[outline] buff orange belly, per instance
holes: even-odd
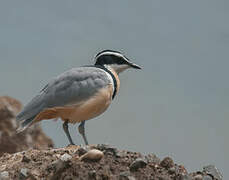
[[[37,115],[34,121],[34,123],[45,119],[49,119],[60,118],[64,121],[68,121],[69,123],[73,123],[82,122],[82,121],[91,119],[99,115],[105,111],[107,109],[111,102],[112,92],[112,88],[113,87],[109,86],[106,88],[102,89],[92,97],[87,100],[87,101],[79,103],[80,104],[75,105],[60,107],[49,108],[43,111]]]

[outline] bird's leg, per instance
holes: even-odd
[[[66,134],[69,141],[71,145],[75,145],[74,144],[70,135],[68,128],[68,121],[66,121],[63,123],[63,127],[65,134]]]
[[[85,130],[84,125],[85,125],[85,121],[83,121],[83,123],[82,121],[78,127],[79,132],[82,136],[86,145],[88,145],[88,142],[85,134]]]

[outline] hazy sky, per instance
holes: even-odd
[[[228,70],[229,64],[229,1],[223,0],[197,0],[187,1],[167,0],[163,1],[159,0],[99,1],[54,0],[44,1],[24,0],[16,1],[0,0],[0,95],[8,95],[16,98],[25,104],[53,77],[70,68],[93,63],[93,56],[101,50],[106,49],[120,50],[133,61],[143,67],[143,71],[129,70],[121,75],[121,90],[108,110],[102,115],[86,123],[86,130],[89,143],[108,143],[120,148],[147,153],[154,153],[160,157],[171,156],[178,163],[184,164],[189,171],[201,169],[203,165],[214,164],[222,171],[225,179],[229,179],[228,167],[229,163],[229,142],[228,138],[229,96]],[[61,122],[45,121],[41,124],[45,131],[54,141],[57,147],[68,145],[68,142],[63,131]],[[77,125],[71,127],[71,133],[75,143],[83,143],[81,136],[76,131]]]

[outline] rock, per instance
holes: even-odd
[[[194,176],[194,180],[202,180],[203,178],[201,174],[198,174]]]
[[[96,171],[94,170],[90,171],[88,173],[88,179],[92,180],[96,180]]]
[[[175,167],[171,167],[171,169],[170,167],[168,172],[171,174],[175,174],[176,172],[176,168]]]
[[[77,150],[78,155],[81,156],[88,152],[85,148],[81,147]]]
[[[96,146],[96,150],[97,149],[101,151],[106,151],[109,147],[110,149],[110,145],[104,144],[99,144]]]
[[[0,179],[8,179],[9,177],[9,172],[8,171],[4,171],[0,173]]]
[[[179,178],[177,179],[182,180],[192,180],[191,176],[190,176],[186,174],[179,174]]]
[[[207,175],[206,175],[203,177],[204,178],[200,180],[213,180],[211,176]]]
[[[72,157],[72,156],[66,153],[59,158],[63,161],[67,161],[71,159]]]
[[[80,161],[84,161],[84,160],[88,161],[86,160],[93,161],[100,161],[103,157],[104,155],[102,151],[95,149],[91,149],[93,150],[90,150],[86,153],[80,157]]]
[[[16,131],[18,124],[15,118],[17,114],[21,111],[22,107],[22,104],[17,100],[13,98],[6,96],[0,96],[0,156],[7,152],[8,153],[13,153],[25,150],[30,148],[43,149],[53,147],[53,143],[52,140],[45,135],[38,124],[35,125],[29,128],[21,133],[17,134]]]
[[[105,172],[106,173],[102,173],[100,176],[102,180],[109,180],[110,179],[108,174]]]
[[[26,168],[22,168],[20,171],[20,175],[21,179],[26,178],[28,175],[28,169]]]
[[[132,171],[136,171],[140,168],[144,168],[147,164],[147,162],[141,158],[137,158],[130,166],[130,170]]]
[[[55,169],[55,173],[53,174],[54,175],[46,179],[54,180],[59,179],[60,179],[61,175],[66,169],[70,167],[70,165],[69,161],[66,161],[58,160],[51,165],[53,165]]]
[[[22,162],[24,162],[29,163],[30,161],[30,159],[26,156],[24,155],[22,158]]]
[[[188,173],[184,166],[183,165],[179,165],[178,168],[178,172],[181,174],[187,174]]]
[[[154,154],[149,154],[145,156],[145,158],[147,161],[147,163],[151,163],[158,164],[160,163],[160,159]]]
[[[174,162],[173,161],[170,157],[167,157],[165,158],[161,161],[160,165],[165,168],[168,169],[174,166]]]
[[[110,146],[105,144],[98,144],[96,147],[96,149],[100,150],[104,152],[104,154],[108,155],[109,154],[114,156],[118,158],[121,157],[121,153],[118,152],[116,148]]]
[[[217,168],[213,165],[210,165],[203,167],[203,171],[207,174],[212,176],[213,177],[218,180],[222,180],[223,179],[221,174]]]
[[[5,163],[4,165],[0,165],[0,172],[6,171],[5,170],[7,166]]]
[[[135,180],[135,177],[131,176],[130,172],[129,171],[125,171],[125,172],[120,173],[119,178],[119,180]]]
[[[119,151],[117,151],[115,155],[116,158],[120,158],[124,157],[124,153]]]
[[[171,180],[171,178],[169,178],[169,176],[166,175],[160,175],[158,178],[158,179],[156,179],[156,180]],[[154,178],[151,178],[150,180],[155,180]],[[176,179],[176,180],[181,180],[181,179]],[[184,180],[182,179],[182,180]]]

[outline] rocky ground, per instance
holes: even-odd
[[[0,97],[0,180],[7,179],[33,180],[38,179],[49,179],[53,180],[60,179],[77,179],[82,180],[86,179],[93,180],[221,180],[222,177],[216,168],[211,165],[205,167],[198,172],[188,173],[184,166],[182,165],[175,164],[169,156],[161,160],[153,154],[143,155],[137,152],[132,152],[124,150],[119,150],[108,145],[92,145],[83,147],[79,146],[70,146],[62,148],[53,148],[53,142],[44,134],[39,126],[35,126],[26,131],[21,134],[16,134],[15,131],[17,124],[15,120],[15,116],[20,110],[22,106],[17,100],[9,97]]]
[[[158,159],[154,154],[149,154],[145,156],[137,152],[121,151],[107,145],[98,145],[83,147],[71,145],[65,148],[42,150],[36,150],[32,149],[27,151],[20,152],[13,154],[4,153],[0,160],[0,175],[2,179],[52,179],[50,180],[59,179],[63,179],[68,180],[72,179],[105,180],[212,180],[221,179],[215,167],[213,166],[207,166],[201,171],[189,174],[186,170],[183,165],[176,165],[171,158],[167,157],[162,160]],[[91,150],[96,149],[98,150]]]

